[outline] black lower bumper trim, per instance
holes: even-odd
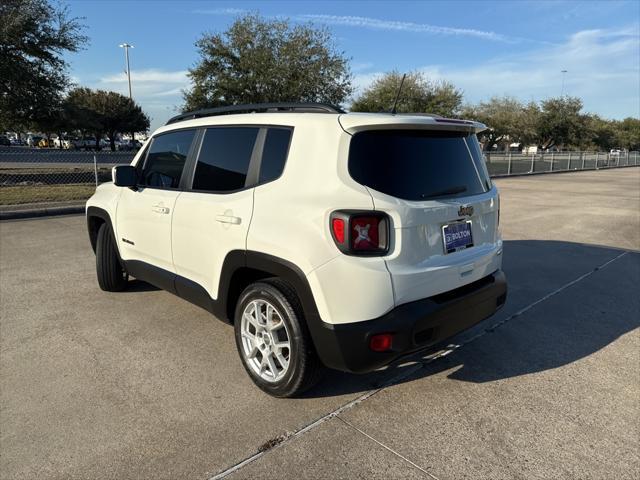
[[[396,359],[409,353],[435,345],[460,332],[469,328],[492,315],[505,303],[507,290],[506,278],[502,271],[498,271],[478,281],[455,290],[399,306],[379,318],[366,321],[335,325],[321,322],[321,327],[314,330],[314,339],[318,353],[326,366],[340,370],[360,373],[370,371],[388,364]],[[393,333],[392,350],[384,352],[375,352],[369,349],[369,340],[371,336],[380,333]]]

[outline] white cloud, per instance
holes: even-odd
[[[132,92],[134,100],[140,104],[145,112],[151,117],[151,131],[164,124],[166,120],[177,113],[177,108],[182,102],[182,91],[190,86],[190,81],[187,75],[188,71],[184,70],[172,71],[157,69],[148,69],[144,70],[132,70],[131,74]],[[128,96],[128,80],[125,72],[105,74],[89,87],[114,91]]]
[[[491,61],[465,66],[427,65],[417,69],[432,79],[446,79],[464,91],[465,101],[474,102],[485,100],[494,95],[511,95],[524,101],[537,100],[561,95],[562,85],[562,70],[567,70],[563,94],[581,97],[586,111],[613,118],[629,116],[640,117],[640,39],[637,26],[615,30],[587,30],[574,33],[563,44],[548,46],[517,55],[496,58]],[[356,90],[360,91],[371,83],[381,72],[357,74],[354,79]]]
[[[246,13],[247,11],[243,9],[233,8],[217,8],[213,9],[198,9],[191,12],[195,14],[218,15],[238,15]]]
[[[148,69],[146,70],[131,70],[131,76],[132,82],[139,82],[151,84],[184,83],[187,81],[187,70],[175,71],[167,71],[156,69]],[[100,83],[126,83],[128,79],[125,72],[105,76],[100,79]]]
[[[440,35],[467,36],[488,40],[501,41],[508,41],[512,40],[503,35],[490,31],[486,31],[474,29],[440,26],[401,21],[387,20],[358,16],[346,16],[319,14],[304,14],[291,17],[297,20],[321,22],[329,25],[346,26],[380,30],[387,30]]]
[[[359,16],[354,16],[319,14],[301,14],[297,15],[275,15],[276,19],[282,17],[297,21],[307,21],[324,23],[328,25],[345,26],[381,30],[387,30],[440,35],[468,36],[495,41],[516,41],[520,39],[510,38],[492,31],[486,31],[475,29],[440,26],[402,21],[390,20]],[[191,12],[195,14],[217,15],[221,16],[230,15],[234,16],[248,13],[248,10],[233,8],[216,8],[214,9],[199,9]]]

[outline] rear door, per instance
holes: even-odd
[[[477,280],[495,271],[500,265],[498,256],[501,249],[497,232],[498,210],[498,195],[489,178],[475,134],[467,132],[434,130],[369,130],[355,134],[350,143],[349,170],[353,179],[368,187],[376,209],[384,211],[391,215],[394,231],[391,251],[386,259],[387,267],[392,276],[396,305],[435,295]]]
[[[253,189],[258,180],[258,169],[267,129],[256,126],[221,126],[208,128],[203,133],[192,178],[189,182],[189,189],[182,193],[175,206],[172,240],[174,262],[177,274],[202,286],[212,298],[217,299],[220,274],[225,257],[229,251],[246,249],[246,240],[253,210]]]
[[[175,203],[178,196],[187,158],[196,133],[196,129],[187,129],[158,135],[152,139],[146,158],[141,158],[139,162],[139,184],[137,189],[124,188],[119,199],[116,216],[118,239],[122,259],[140,261],[174,273],[171,244],[171,226]]]

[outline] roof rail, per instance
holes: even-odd
[[[284,111],[293,112],[322,113],[346,113],[341,109],[333,105],[309,102],[310,103],[267,103],[253,104],[235,105],[205,109],[184,113],[173,117],[168,120],[166,124],[167,125],[181,121],[211,116],[215,116],[236,113],[275,112],[280,112]]]
[[[443,118],[441,115],[429,113],[417,112],[404,112],[400,113],[396,113],[395,115],[414,116],[423,116],[435,118]],[[380,112],[383,113],[387,113],[385,112]]]

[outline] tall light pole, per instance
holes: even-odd
[[[561,70],[562,76],[561,96],[562,99],[564,95],[564,94],[565,76],[567,72],[567,70]]]
[[[129,98],[132,99],[131,78],[130,72],[129,53],[128,54],[129,48],[135,48],[131,45],[127,43],[123,43],[118,46],[125,49],[125,55],[127,70],[128,83],[129,93]]]
[[[125,55],[127,72],[129,95],[130,100],[132,101],[132,96],[131,79],[130,70],[129,53],[129,48],[134,48],[132,44],[124,43],[118,46],[125,49]],[[130,135],[131,135],[131,140],[132,146],[135,139],[135,132],[132,131]]]

